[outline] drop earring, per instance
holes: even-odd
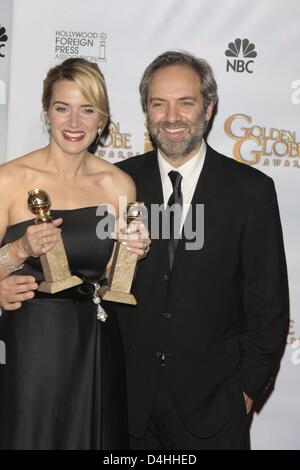
[[[100,136],[102,132],[102,127],[99,126],[97,132],[98,136]]]
[[[46,123],[46,127],[48,131],[49,131],[51,127],[50,122],[47,121]]]

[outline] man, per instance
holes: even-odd
[[[252,403],[260,399],[273,384],[288,327],[288,292],[285,259],[276,195],[272,180],[262,173],[217,153],[204,142],[203,137],[217,99],[217,88],[211,68],[205,61],[183,52],[169,51],[156,58],[145,71],[140,87],[143,108],[146,114],[149,132],[157,150],[118,164],[136,181],[139,201],[144,201],[150,215],[149,227],[153,233],[158,228],[153,205],[176,206],[182,209],[178,227],[178,218],[170,216],[170,234],[159,228],[159,238],[153,237],[150,254],[138,265],[133,292],[138,301],[137,307],[119,305],[118,309],[127,363],[129,417],[132,449],[249,449],[249,431]],[[12,279],[0,285],[0,299],[12,305],[30,294]],[[204,225],[199,208],[204,207]],[[204,231],[204,244],[200,233],[199,228]],[[177,240],[176,233],[181,230],[181,239]],[[26,292],[13,295],[16,289]],[[191,240],[191,230],[197,235]]]
[[[127,360],[129,415],[132,449],[249,449],[249,430],[252,402],[258,400],[271,386],[284,344],[288,326],[288,291],[284,250],[275,190],[272,180],[262,173],[217,153],[204,142],[203,136],[217,100],[217,86],[210,66],[204,61],[186,53],[169,51],[156,58],[146,69],[140,85],[141,100],[151,138],[158,150],[123,162],[119,166],[133,177],[137,186],[138,200],[144,201],[150,213],[151,204],[167,204],[170,198],[179,204],[192,205],[173,255],[168,240],[153,238],[148,258],[139,263],[134,290],[138,307],[119,307],[119,318],[124,337]],[[196,206],[204,203],[204,243],[203,248],[188,246],[186,225],[189,217],[199,229]],[[168,173],[179,172],[179,180],[172,183]],[[151,230],[156,222],[151,215]],[[183,206],[182,219],[188,212]]]

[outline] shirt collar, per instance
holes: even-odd
[[[173,167],[170,163],[165,160],[158,148],[158,163],[162,182],[169,181],[168,173],[173,170],[177,171],[183,176],[183,181],[188,182],[193,181],[196,177],[197,181],[203,166],[207,147],[203,138],[202,140],[201,146],[198,153],[193,157],[185,163],[178,167]]]

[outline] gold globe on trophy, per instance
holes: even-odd
[[[112,264],[109,275],[108,285],[100,288],[100,294],[102,299],[110,301],[136,305],[137,303],[136,299],[130,292],[134,276],[137,260],[137,256],[135,253],[128,251],[126,247],[121,242],[117,241],[114,253]],[[127,205],[127,209],[123,216],[127,226],[133,221],[137,222],[145,220],[145,207],[143,202],[132,202]],[[125,227],[124,234],[128,230]]]
[[[42,292],[55,293],[72,287],[81,284],[83,281],[78,277],[71,274],[62,238],[60,237],[56,245],[48,253],[40,255],[40,259],[42,266],[45,280],[39,285],[38,290]],[[36,188],[28,192],[28,197],[27,204],[28,208],[36,217],[35,222],[36,224],[49,223],[52,221],[52,217],[48,213],[51,206],[51,201],[49,195],[43,190]]]

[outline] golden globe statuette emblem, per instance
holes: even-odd
[[[62,238],[60,237],[56,245],[48,253],[40,255],[40,259],[42,266],[45,280],[39,285],[38,290],[42,292],[51,293],[55,293],[72,287],[81,284],[83,281],[78,277],[71,274]],[[28,208],[32,213],[36,215],[35,224],[48,223],[52,221],[52,217],[47,213],[50,209],[51,203],[49,195],[44,191],[40,189],[34,189],[28,192],[28,198],[27,202]]]
[[[100,294],[103,300],[111,301],[136,305],[137,302],[134,296],[130,293],[137,261],[137,255],[127,250],[127,247],[117,240],[112,263],[109,275],[108,285],[100,288]],[[127,205],[127,210],[124,215],[124,219],[128,225],[133,221],[140,221],[144,220],[144,203],[140,202],[132,202]]]

